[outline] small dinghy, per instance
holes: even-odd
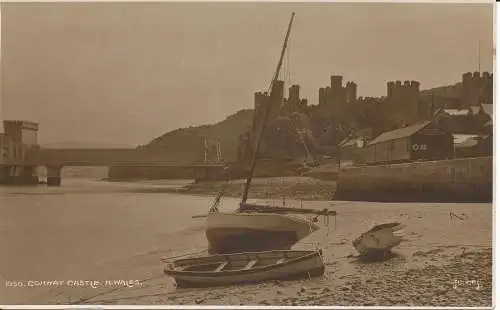
[[[214,255],[196,258],[191,258],[176,260],[165,267],[164,273],[174,278],[178,287],[197,287],[220,286],[238,284],[255,283],[273,280],[287,280],[319,276],[324,273],[325,267],[323,262],[321,250],[317,251],[300,251],[287,250],[283,251],[274,251],[239,253]]]
[[[380,255],[385,256],[394,247],[400,244],[403,240],[403,231],[404,225],[398,222],[394,222],[392,223],[388,223],[377,225],[354,240],[353,245],[362,256],[378,256]]]

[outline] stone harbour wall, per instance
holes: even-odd
[[[493,190],[493,160],[491,156],[487,157],[469,158],[435,161],[429,161],[371,166],[361,166],[345,168],[340,170],[335,198],[341,200],[378,201],[440,201],[459,202],[463,201],[484,202],[491,202]]]

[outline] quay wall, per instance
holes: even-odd
[[[337,189],[334,199],[343,200],[374,201],[412,201],[471,202],[491,202],[493,193],[493,161],[491,156],[487,157],[468,158],[434,161],[429,161],[371,166],[359,166],[346,168],[339,170]]]

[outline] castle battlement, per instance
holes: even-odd
[[[477,71],[473,72],[469,72],[463,73],[462,78],[461,108],[467,109],[471,106],[476,105],[480,103],[486,103],[493,104],[493,74],[488,72],[481,73]]]
[[[413,81],[406,80],[403,82],[399,80],[395,81],[391,81],[387,82],[387,95],[390,99],[391,98],[396,95],[403,91],[403,92],[409,90],[415,91],[419,92],[420,83],[417,81],[411,80]]]
[[[493,74],[485,71],[481,73],[477,71],[473,72],[468,72],[463,74],[462,77],[462,82],[466,82],[465,83],[472,81],[489,80],[493,79]]]

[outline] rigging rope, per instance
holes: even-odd
[[[221,190],[220,190],[215,198],[213,203],[209,210],[209,213],[214,213],[219,211],[219,208],[220,202],[224,194],[226,189],[228,188],[230,184],[230,180],[226,180],[226,182],[223,186]]]
[[[302,131],[298,125],[292,114],[289,114],[287,109],[283,106],[283,110],[286,116],[291,120],[293,125],[306,152],[306,156],[305,161],[311,161],[315,165],[317,164],[308,147],[304,137],[305,131],[305,127]],[[293,39],[289,38],[287,46],[286,55],[283,65],[283,70],[284,79],[283,77],[284,85],[285,90],[286,86],[292,84],[292,73],[290,67],[291,67],[290,62],[291,56],[291,43]],[[300,102],[297,103],[300,104]]]
[[[295,128],[300,140],[303,145],[306,152],[306,161],[310,160],[311,161],[315,164],[316,164],[315,160],[312,155],[310,151],[304,138],[304,135],[306,131],[306,128],[300,129],[296,121],[293,117],[293,115],[288,115],[292,122]],[[291,59],[292,38],[289,39],[289,40],[287,52],[287,63],[286,61],[287,66],[286,70],[289,84],[292,84],[292,80]],[[300,98],[297,99],[300,100]],[[300,102],[297,103],[300,104]]]

